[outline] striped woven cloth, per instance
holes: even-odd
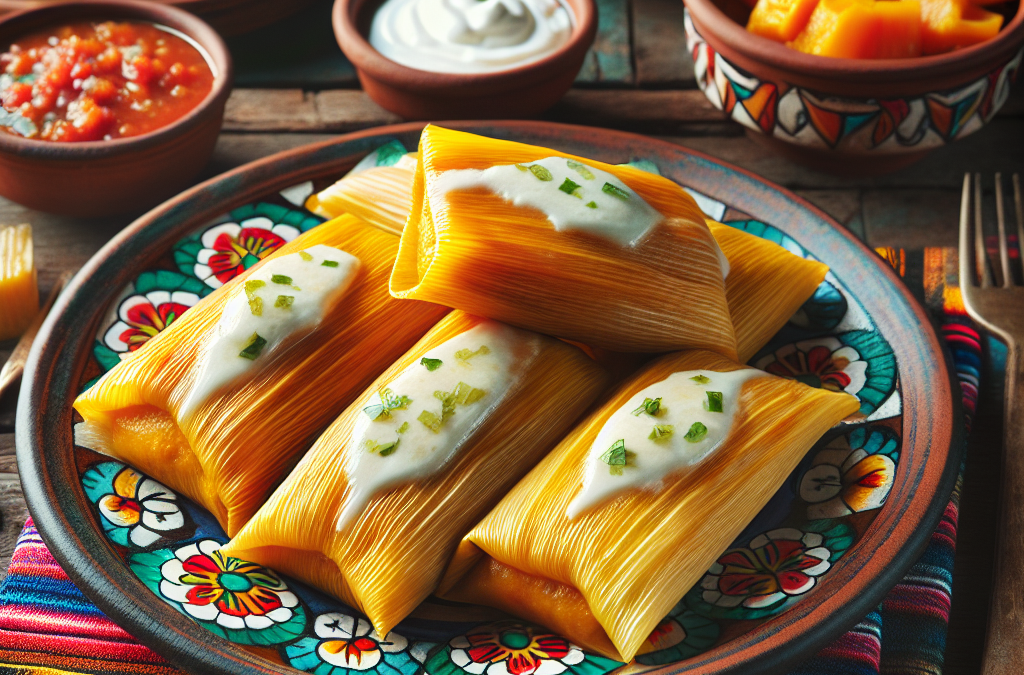
[[[20,538],[6,578],[0,586],[0,675],[51,675],[74,674],[111,675],[180,675],[179,671],[138,642],[99,611],[73,584],[48,551],[30,520]],[[849,632],[793,671],[792,675],[941,675],[949,615],[961,478],[925,553],[880,605]],[[945,338],[952,351],[962,388],[968,429],[976,406],[981,368],[980,336],[965,314],[956,284],[956,252],[949,249],[930,249],[914,254],[887,249],[879,251],[907,281],[925,304],[937,314]]]

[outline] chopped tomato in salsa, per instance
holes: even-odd
[[[0,55],[0,130],[38,140],[71,142],[104,140],[141,135],[162,128],[196,108],[212,89],[214,74],[201,52],[186,40],[151,24],[106,22],[75,24],[27,36]]]

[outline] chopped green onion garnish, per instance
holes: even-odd
[[[378,454],[383,457],[394,453],[399,443],[399,439],[388,443],[378,443],[368,439],[365,444],[369,452]]]
[[[321,264],[321,266],[329,267],[331,268],[335,268],[339,266],[339,263],[336,261],[328,260],[324,260]]]
[[[582,195],[578,194],[581,186],[567,177],[559,188],[560,191],[575,197],[582,199]]]
[[[263,302],[262,298],[255,296],[250,296],[248,300],[249,307],[252,314],[256,316],[262,316]]]
[[[307,252],[305,251],[299,251],[298,254],[302,260],[308,262],[313,260],[313,256]]]
[[[707,391],[707,402],[706,409],[710,412],[723,412],[723,397],[722,392]]]
[[[523,172],[525,172],[529,171],[529,168],[525,165],[517,163],[518,164],[514,164],[515,168]]]
[[[577,161],[569,159],[571,160],[567,160],[567,166],[581,175],[586,180],[594,180],[595,176],[589,169],[587,166]]]
[[[708,384],[711,382],[710,378],[703,375],[699,375],[689,378],[695,382],[699,384]]]
[[[489,348],[485,345],[483,345],[475,351],[466,348],[460,350],[455,353],[456,358],[462,361],[466,361],[478,355],[485,355],[490,353]]]
[[[630,201],[630,196],[627,192],[616,186],[607,182],[602,187],[602,192],[606,193],[623,201]]]
[[[429,429],[435,433],[439,431],[443,423],[442,418],[431,412],[424,410],[420,414],[417,419]]]
[[[699,422],[694,422],[684,437],[688,442],[695,443],[701,441],[706,437],[708,430],[706,426]]]
[[[397,433],[402,434],[403,434],[407,431],[409,427],[409,423],[406,421],[398,428]]]
[[[478,401],[486,395],[485,391],[473,387],[461,381],[454,390],[455,402],[461,405],[469,405]]]
[[[391,410],[404,409],[413,401],[406,396],[396,396],[389,388],[385,388],[377,392],[381,402],[367,406],[362,410],[374,421],[389,418]]]
[[[247,280],[244,286],[245,292],[247,296],[251,296],[255,291],[267,285],[263,280]]]
[[[443,365],[442,360],[433,358],[423,357],[420,362],[427,370],[432,372],[436,370]]]
[[[586,204],[587,209],[588,208],[595,209],[599,208],[595,201],[591,201]]]
[[[661,405],[662,397],[655,398],[657,399],[646,398],[642,404],[631,413],[635,416],[638,416],[644,413],[653,416],[657,416],[662,410]]]
[[[275,274],[271,276],[271,281],[276,284],[287,285],[292,285],[292,278],[285,275]]]
[[[257,333],[253,333],[246,345],[239,354],[240,357],[251,360],[255,360],[260,354],[267,343],[267,340],[262,337]]]
[[[674,425],[654,425],[648,439],[658,442],[663,442],[668,440],[674,433]]]
[[[282,308],[286,309],[291,307],[294,301],[294,296],[278,295],[275,302],[274,306],[278,308]]]
[[[527,167],[531,173],[541,181],[553,181],[553,176],[549,170],[541,165],[534,164]]]
[[[621,475],[628,461],[626,448],[624,443],[624,439],[619,439],[599,458],[604,462],[610,466],[610,472],[614,475]]]

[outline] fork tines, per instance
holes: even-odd
[[[1004,193],[1004,182],[1000,173],[995,173],[995,207],[999,266],[994,268],[990,261],[984,226],[983,184],[981,174],[968,174],[964,175],[960,221],[961,286],[974,285],[984,288],[1000,287],[1007,288],[1018,284],[1018,276],[1024,282],[1024,228],[1024,216],[1020,176],[1016,173],[1012,175],[1013,203],[1016,218],[1015,228],[1008,228],[1006,220],[1006,199]],[[973,271],[968,262],[973,257]],[[973,244],[974,256],[969,253]],[[1013,266],[1014,257],[1019,262]],[[1011,244],[1011,237],[1017,240]]]

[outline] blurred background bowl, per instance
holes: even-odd
[[[219,133],[232,80],[232,59],[222,39],[209,25],[188,12],[162,4],[137,0],[88,0],[65,3],[48,3],[44,6],[0,18],[0,51],[4,51],[15,41],[30,33],[82,20],[124,20],[155,23],[184,33],[204,50],[214,74],[213,88],[203,101],[186,115],[155,131],[134,137],[92,142],[52,142],[27,139],[0,131],[0,195],[36,210],[67,215],[89,217],[142,211],[185,189],[205,165],[211,155]]]
[[[795,161],[840,174],[874,174],[892,171],[919,160],[932,150],[972,134],[990,121],[1008,97],[1010,86],[1020,69],[1024,39],[1024,5],[1021,1],[996,38],[950,53],[906,59],[864,60],[830,58],[806,54],[745,30],[749,8],[736,0],[685,0],[687,47],[694,59],[696,81],[711,103],[748,128],[748,135]]]
[[[386,58],[370,45],[367,37],[374,13],[383,4],[383,0],[336,0],[333,10],[333,27],[339,46],[355,67],[363,89],[379,105],[409,120],[464,119],[506,119],[535,117],[558,101],[572,85],[595,38],[597,26],[597,11],[594,0],[564,0],[574,14],[574,24],[569,40],[555,52],[533,63],[496,72],[477,74],[439,73],[413,69]]]

